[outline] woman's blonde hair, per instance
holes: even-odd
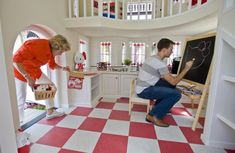
[[[49,40],[52,50],[68,51],[70,50],[70,45],[66,38],[63,36],[59,34],[54,36],[50,39]]]

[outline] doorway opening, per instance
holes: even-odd
[[[30,87],[27,84],[27,93],[25,105],[24,110],[24,117],[23,122],[20,123],[21,129],[23,129],[23,130],[29,127],[40,120],[45,117],[46,113],[45,104],[44,100],[40,100],[40,101],[35,100],[34,94]],[[44,39],[48,39],[48,38],[53,36],[54,34],[54,32],[50,29],[45,26],[41,25],[32,25],[28,27],[20,32],[17,37],[15,42],[13,50],[13,54],[17,51],[20,46],[26,41],[32,39],[40,39],[40,38]],[[41,67],[42,72],[48,76],[49,78],[50,76],[50,72],[47,65],[45,65]]]

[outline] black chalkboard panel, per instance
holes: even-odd
[[[184,77],[184,79],[188,80],[201,84],[205,84],[206,80],[208,74],[212,59],[214,51],[215,40],[215,36],[208,36],[210,37],[205,37],[187,41],[186,44],[184,53],[183,58],[181,62],[180,72],[182,71],[187,61],[192,60],[194,57],[195,59],[194,63],[192,67]]]

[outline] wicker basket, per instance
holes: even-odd
[[[42,100],[49,99],[53,99],[56,93],[56,87],[52,84],[37,84],[34,88],[35,101],[36,100]],[[50,89],[42,90],[39,88],[44,87],[46,86],[50,87],[48,88]]]

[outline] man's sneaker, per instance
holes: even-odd
[[[55,110],[54,109],[53,113],[49,114],[46,114],[46,119],[49,119],[47,120],[52,119],[58,117],[60,117],[66,114],[63,112],[59,112]]]

